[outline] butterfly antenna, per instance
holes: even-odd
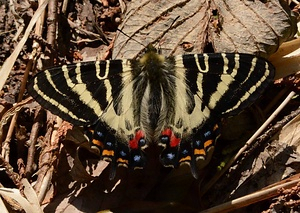
[[[161,35],[160,39],[173,27],[174,23],[178,20],[180,16],[177,16],[172,22],[168,28],[169,29],[165,30],[163,34]],[[161,39],[158,43],[159,46],[161,46],[161,43],[160,45],[161,41]],[[158,49],[160,49],[159,47]]]
[[[130,36],[124,32],[120,29],[117,28],[117,32],[118,31],[129,38],[141,45],[146,48],[146,46],[140,42],[133,38],[131,37],[133,36]]]
[[[181,16],[177,16],[173,21],[169,27],[168,30],[170,29],[179,18]]]

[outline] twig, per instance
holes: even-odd
[[[218,213],[222,212],[223,213],[231,211],[235,209],[236,209],[250,205],[259,201],[265,200],[279,195],[280,194],[279,189],[284,188],[290,188],[297,185],[299,182],[300,175],[298,174],[288,179],[290,180],[285,180],[281,181],[281,184],[276,184],[275,187],[273,183],[273,185],[259,191],[242,197],[225,203],[203,211],[200,212],[203,213]]]
[[[69,1],[68,0],[64,0],[63,2],[62,9],[61,10],[63,14],[66,14],[68,3]]]
[[[93,39],[97,39],[101,41],[102,41],[102,37],[101,39],[100,35],[94,33],[83,29],[75,24],[75,23],[68,19],[68,22],[71,28],[74,29],[80,33],[84,35],[90,37],[88,38],[95,40]]]
[[[38,136],[39,131],[42,125],[42,120],[44,116],[44,110],[41,109],[41,107],[38,107],[35,112],[34,124],[33,124],[30,135],[29,142],[29,147],[28,151],[27,162],[25,171],[25,175],[27,179],[29,179],[33,172],[33,166],[35,155],[36,148],[36,144]]]
[[[47,43],[53,46],[54,46],[56,37],[57,16],[58,1],[57,0],[53,0],[51,1],[50,1],[48,6],[47,23],[47,38],[46,36]],[[53,66],[54,62],[54,59],[53,52],[51,52],[51,50],[46,47],[45,51],[45,55],[47,59],[44,63],[45,68],[46,67]]]

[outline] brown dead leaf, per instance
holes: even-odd
[[[290,146],[296,147],[295,148],[296,152],[300,155],[300,115],[299,115],[296,117],[286,125],[285,126],[280,133],[279,138],[278,140]]]
[[[201,53],[205,51],[224,52],[233,52],[259,54],[263,56],[267,56],[275,52],[281,43],[292,37],[296,31],[295,19],[286,8],[280,0],[258,1],[215,0],[211,1],[203,0],[193,0],[185,1],[181,0],[151,1],[142,0],[144,1],[133,2],[124,19],[122,30],[126,35],[119,33],[116,39],[113,58],[134,58],[150,43],[161,46],[163,55],[171,55],[184,54],[184,49],[179,45],[186,42],[192,44],[194,53]],[[212,46],[212,50],[206,49],[209,42]],[[135,40],[141,43],[139,45]]]

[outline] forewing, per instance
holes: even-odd
[[[123,67],[122,60],[114,60],[112,61],[105,61],[85,62],[74,64],[66,65],[58,67],[54,67],[39,73],[31,80],[28,86],[28,91],[31,96],[45,108],[65,120],[77,125],[90,125],[96,122],[109,105],[113,104],[113,100],[116,100],[122,88],[122,76],[127,74],[125,73]]]
[[[184,72],[187,88],[193,95],[194,99],[194,110],[207,111],[207,114],[214,119],[237,114],[250,105],[258,98],[273,79],[275,70],[272,64],[262,58],[247,54],[241,54],[215,53],[213,54],[184,55],[176,58],[177,69]],[[193,128],[197,127],[196,122],[192,126]],[[191,112],[189,116],[194,115]]]

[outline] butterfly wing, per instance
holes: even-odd
[[[87,62],[67,65],[60,67],[54,67],[39,73],[29,82],[28,91],[32,96],[36,100],[45,108],[67,121],[76,125],[80,125],[84,126],[92,124],[96,122],[107,107],[112,104],[112,98],[117,95],[121,88],[122,83],[121,79],[122,71],[122,61],[117,60],[110,63],[110,61]],[[115,80],[111,82],[110,78]]]
[[[196,177],[198,164],[207,158],[218,134],[218,128],[215,124],[222,117],[236,114],[254,102],[261,94],[273,77],[274,73],[274,67],[263,59],[248,54],[210,54],[186,55],[166,58],[151,50],[138,60],[119,60],[87,62],[55,67],[40,73],[29,83],[28,92],[44,107],[65,120],[77,125],[93,126],[90,136],[91,142],[101,148],[103,158],[112,162],[112,168],[111,179],[115,174],[115,169],[117,165],[131,166],[135,168],[140,168],[144,166],[145,157],[143,151],[149,142],[157,143],[164,148],[160,157],[163,165],[175,167],[186,162],[191,166],[192,174]]]
[[[101,148],[102,156],[105,160],[114,161],[116,165],[121,164],[127,166],[131,160],[135,162],[134,167],[142,166],[144,162],[140,146],[136,144],[146,145],[143,139],[143,134],[139,134],[138,129],[139,121],[133,115],[134,108],[132,98],[132,91],[133,85],[132,72],[129,60],[112,60],[108,61],[102,61],[88,62],[66,65],[59,67],[54,67],[39,73],[29,82],[28,89],[29,94],[39,103],[45,108],[67,121],[75,125],[88,126],[93,125],[93,129],[90,136],[92,142]],[[134,149],[130,154],[129,147]]]
[[[159,144],[164,147],[161,156],[161,160],[164,165],[175,167],[179,164],[186,163],[191,165],[193,175],[196,176],[196,162],[200,160],[206,159],[207,153],[212,146],[214,137],[217,137],[218,133],[215,123],[219,122],[222,117],[231,116],[237,114],[250,105],[258,98],[273,79],[275,70],[271,64],[262,58],[247,54],[203,54],[176,56],[175,59],[176,86],[175,90],[177,95],[174,103],[176,103],[175,118],[173,122],[165,126],[166,130],[162,132]]]

